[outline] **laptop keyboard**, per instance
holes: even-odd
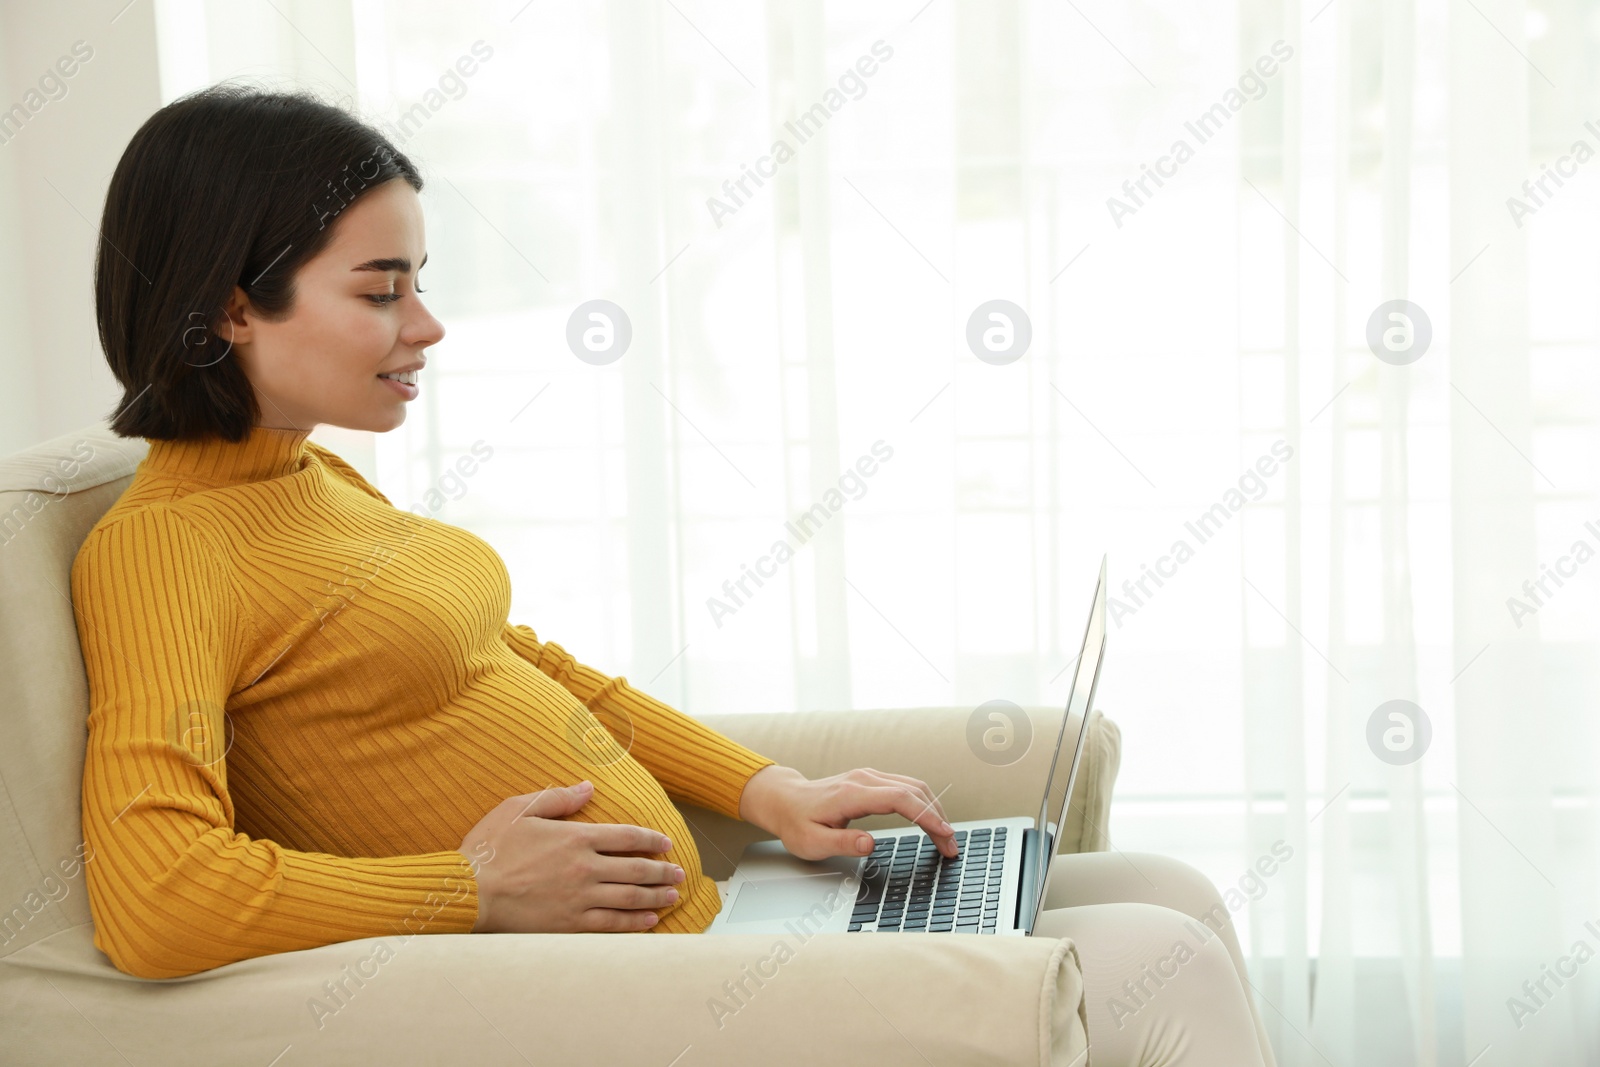
[[[862,872],[863,881],[849,927],[850,932],[946,932],[995,934],[996,930],[1007,827],[973,829],[956,831],[958,854],[954,860],[941,855],[931,837],[919,832],[880,837]]]

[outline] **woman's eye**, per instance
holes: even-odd
[[[386,305],[400,299],[400,294],[394,293],[388,293],[384,294],[367,294],[367,299],[378,305]]]

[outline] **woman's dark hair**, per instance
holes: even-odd
[[[111,429],[120,436],[175,440],[215,438],[241,441],[261,418],[254,391],[237,358],[226,358],[231,345],[223,308],[237,284],[265,318],[279,322],[294,309],[296,272],[329,244],[339,214],[364,193],[398,177],[421,191],[419,170],[384,135],[354,115],[305,91],[282,92],[225,82],[180,97],[151,116],[134,135],[115,169],[106,198],[95,265],[96,314],[101,345],[125,394],[111,416]]]

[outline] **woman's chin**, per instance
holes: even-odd
[[[368,411],[346,418],[325,420],[346,429],[378,433],[385,433],[402,425],[406,419],[405,404],[396,404],[392,409],[377,411]]]

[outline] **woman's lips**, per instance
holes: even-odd
[[[420,389],[419,385],[412,385],[397,381],[393,379],[380,377],[379,380],[399,392],[402,397],[408,400],[414,399],[418,396]]]

